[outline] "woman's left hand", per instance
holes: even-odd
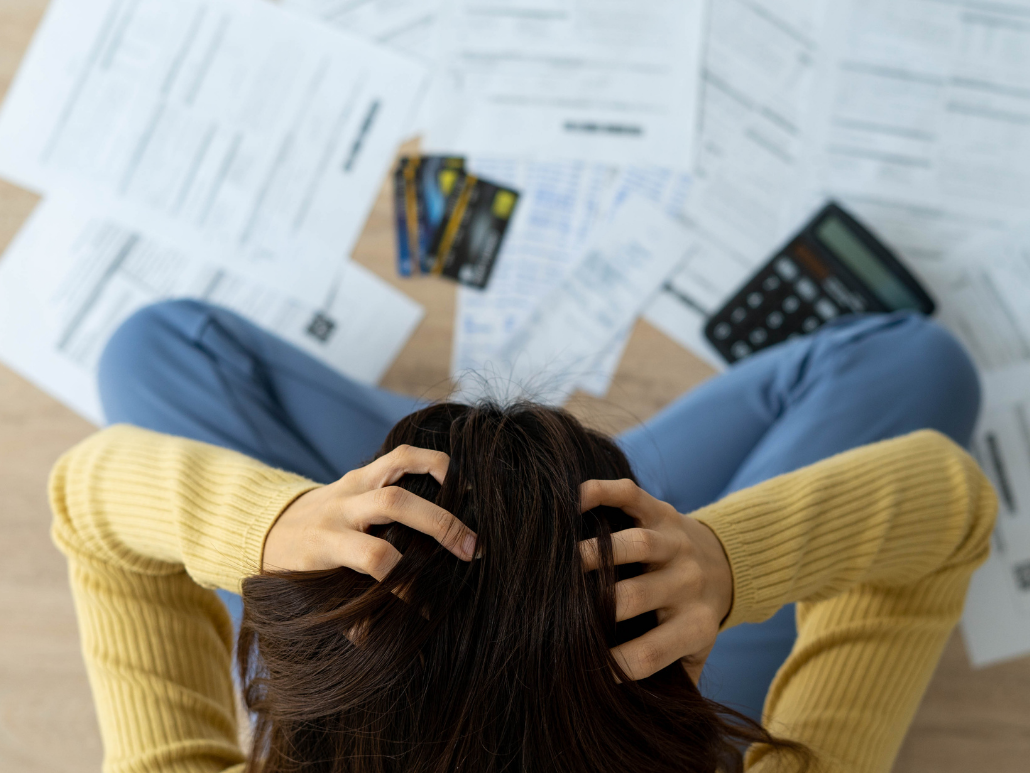
[[[730,611],[733,598],[733,578],[728,559],[720,541],[708,527],[648,494],[630,480],[607,481],[593,480],[581,485],[581,510],[585,512],[601,505],[620,508],[640,526],[613,534],[614,564],[642,563],[648,566],[648,572],[616,583],[616,617],[619,622],[656,610],[659,625],[644,635],[616,647],[611,651],[628,678],[638,681],[681,659],[695,684],[715,642],[720,625]],[[579,543],[585,571],[597,569],[599,557],[596,538]]]

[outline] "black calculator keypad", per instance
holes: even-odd
[[[829,295],[817,279],[809,274],[787,254],[781,254],[764,267],[709,323],[709,336],[716,348],[732,362],[743,358],[758,350],[815,330],[822,325],[845,312]]]

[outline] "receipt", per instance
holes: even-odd
[[[220,264],[217,254],[180,243],[174,233],[152,231],[113,202],[100,202],[59,192],[41,201],[0,261],[0,360],[95,424],[104,423],[96,379],[98,360],[109,338],[126,318],[147,304],[170,298],[195,298],[229,308],[297,346],[339,372],[364,383],[377,383],[421,320],[422,308],[363,268],[349,261],[342,266],[333,294],[322,302],[297,300]]]
[[[163,218],[170,228],[199,235],[239,271],[299,295],[323,291],[353,247],[426,83],[426,69],[408,58],[262,2],[246,0],[55,0],[50,6],[6,100],[0,119],[0,175],[41,194],[68,185],[135,204]]]
[[[561,404],[575,388],[583,373],[633,321],[665,280],[680,264],[689,260],[695,248],[693,235],[651,202],[632,195],[622,205],[613,218],[596,231],[582,260],[571,274],[549,294],[507,344],[503,353],[504,360],[511,363],[509,381],[534,399],[551,404]]]
[[[704,0],[652,0],[645,4],[628,0],[504,0],[445,0],[440,25],[440,70],[432,94],[433,122],[426,142],[432,149],[479,155],[509,154],[534,159],[576,158],[621,165],[636,163],[691,168],[694,156],[705,9]]]

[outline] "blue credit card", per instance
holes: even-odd
[[[457,184],[464,169],[464,159],[456,156],[422,156],[420,162],[418,172],[418,192],[417,203],[419,222],[419,239],[420,263],[422,272],[428,274],[433,272],[437,261],[437,256],[433,251],[439,229],[444,221],[449,201],[457,192]]]
[[[399,161],[394,173],[394,204],[395,230],[397,246],[397,268],[399,275],[406,277],[421,271],[420,263],[416,262],[418,258],[419,244],[417,205],[417,194],[415,188],[415,180],[419,164],[419,158],[402,157]]]

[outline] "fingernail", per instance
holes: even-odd
[[[470,558],[474,557],[476,545],[476,535],[470,534],[464,538],[462,545],[463,552]]]

